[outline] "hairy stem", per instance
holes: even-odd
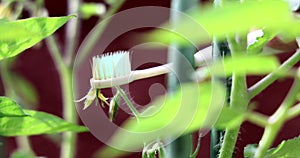
[[[135,116],[138,121],[140,117],[140,116],[139,112],[138,112],[127,96],[124,92],[119,86],[115,86],[115,87],[118,91],[121,96],[124,100],[132,112],[134,116]]]
[[[46,40],[49,50],[59,74],[61,87],[62,87],[63,105],[63,117],[66,121],[77,124],[77,117],[76,112],[75,105],[73,101],[73,97],[72,76],[72,71],[71,67],[68,67],[62,58],[60,49],[58,45],[53,36],[49,36]],[[63,137],[61,147],[61,153],[60,157],[63,158],[73,158],[76,150],[76,133],[72,132],[65,132],[64,134],[63,132]]]
[[[231,98],[230,107],[231,108],[238,111],[243,112],[245,112],[248,104],[247,90],[246,83],[246,77],[244,76],[239,76],[234,73],[233,75],[232,84]],[[231,158],[234,150],[239,131],[240,127],[239,125],[238,127],[231,129],[226,129],[224,137],[224,139],[220,152],[220,158]]]
[[[233,71],[232,80],[232,87],[230,97],[230,108],[231,108],[242,113],[246,111],[249,101],[248,97],[246,81],[246,75],[237,74]],[[226,129],[224,137],[224,140],[221,148],[219,157],[222,158],[231,158],[233,154],[240,127],[240,125],[235,128],[231,129]],[[228,38],[228,41],[230,49],[232,54],[232,58],[233,58],[240,53],[245,53],[245,48],[237,47],[237,42],[230,38]]]

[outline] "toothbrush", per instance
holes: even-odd
[[[172,66],[172,64],[167,64],[155,67],[142,70],[137,70],[131,71],[131,68],[129,56],[130,53],[126,51],[119,51],[114,53],[110,53],[107,55],[105,55],[93,57],[93,67],[92,65],[93,76],[90,80],[91,86],[92,87],[100,89],[103,88],[107,88],[126,84],[130,83],[136,80],[152,77],[168,73],[170,70]]]
[[[75,102],[80,102],[85,100],[83,110],[90,106],[93,101],[98,97],[104,103],[109,106],[108,101],[107,103],[108,98],[104,97],[101,92],[96,90],[104,88],[115,87],[121,91],[119,86],[130,83],[136,80],[143,79],[169,73],[172,67],[172,63],[166,64],[159,66],[142,70],[137,70],[131,71],[131,66],[129,56],[130,53],[127,51],[116,51],[118,52],[109,53],[101,56],[97,56],[93,57],[92,62],[92,78],[90,79],[90,83],[91,87],[87,95],[80,99]],[[211,52],[212,48],[211,46],[204,49],[200,53],[200,51],[195,54],[195,60],[196,66],[200,66],[207,61],[211,61]],[[139,115],[131,103],[124,97],[129,107],[136,117]]]
[[[97,56],[93,57],[92,70],[93,77],[90,80],[91,87],[100,89],[103,88],[107,88],[130,83],[136,80],[144,79],[168,73],[172,67],[172,63],[166,64],[159,66],[142,70],[137,70],[131,71],[131,68],[129,56],[130,53],[127,51],[118,51],[113,53],[109,53],[101,56]],[[199,66],[205,62],[210,60],[210,53],[211,47],[207,47],[203,52],[209,52],[207,53],[195,53],[195,59],[196,65]]]

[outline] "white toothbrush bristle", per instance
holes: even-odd
[[[92,65],[92,69],[93,77],[95,80],[104,80],[119,77],[125,76],[130,74],[131,70],[131,66],[129,58],[129,52],[127,51],[119,51],[115,52],[111,52],[100,56],[97,56],[93,57]]]

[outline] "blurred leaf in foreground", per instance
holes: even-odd
[[[218,76],[230,76],[234,71],[234,73],[244,75],[242,74],[255,75],[262,75],[267,74],[276,70],[280,65],[279,61],[278,60],[275,56],[267,55],[245,55],[247,54],[233,57],[229,57],[225,58],[223,62],[221,61],[216,61],[210,68],[211,73]]]
[[[204,8],[191,10],[188,16],[177,13],[181,20],[175,28],[170,24],[166,24],[162,26],[165,30],[159,29],[155,31],[147,37],[148,39],[155,40],[165,43],[171,43],[175,41],[180,44],[186,44],[191,42],[196,45],[200,44],[207,43],[207,38],[213,36],[219,39],[223,39],[229,36],[233,36],[237,33],[242,34],[247,34],[251,28],[267,28],[275,32],[279,32],[282,31],[295,37],[299,35],[300,31],[299,30],[300,22],[292,16],[288,3],[281,0],[266,0],[264,1],[246,1],[242,3],[238,2],[232,2],[224,3],[223,7],[216,8],[212,6]],[[172,31],[164,31],[166,30],[170,30]]]
[[[126,121],[122,127],[124,127],[115,133],[109,145],[120,150],[135,151],[141,148],[145,144],[151,143],[157,139],[163,140],[165,138],[175,138],[180,135],[193,132],[203,128],[203,129],[213,127],[218,118],[225,100],[225,88],[219,83],[217,83],[212,85],[211,82],[203,82],[198,85],[194,83],[184,84],[177,91],[174,95],[169,95],[160,98],[155,101],[142,113],[142,117],[138,121],[135,119],[130,119]],[[106,148],[97,154],[97,156],[102,157],[108,156],[113,157],[119,156],[119,154],[125,154],[112,148]],[[222,118],[227,118],[227,121],[233,125],[236,124],[231,122],[230,117],[234,119],[239,115],[234,115],[231,111],[227,109],[224,114],[221,114]],[[217,121],[220,123],[215,126],[223,127],[226,123],[222,121]],[[219,98],[217,99],[211,99],[213,98]]]
[[[151,116],[143,118],[138,122],[135,120],[128,120],[123,127],[133,133],[128,133],[122,130],[119,131],[114,135],[111,146],[118,149],[124,149],[124,145],[128,149],[138,149],[143,141],[147,144],[146,142],[155,142],[156,139],[162,140],[169,136],[177,137],[181,133],[190,133],[202,129],[213,127],[220,129],[231,128],[241,123],[244,119],[244,115],[232,110],[228,107],[222,107],[224,102],[225,96],[224,88],[218,84],[216,87],[211,87],[211,82],[206,82],[199,85],[191,84],[183,85],[181,90],[178,90],[175,95],[169,96],[166,99],[162,98],[157,100],[148,108],[143,112],[143,116]],[[96,153],[94,157],[105,157],[109,155],[109,157],[116,157],[127,154],[126,152],[108,147]],[[186,120],[189,124],[184,124]],[[217,99],[211,100],[216,97]],[[200,90],[200,96],[198,90]],[[189,111],[193,109],[195,111]],[[187,95],[188,97],[184,99]]]
[[[244,114],[236,111],[227,106],[224,106],[217,120],[213,126],[218,129],[226,129],[234,128],[239,125],[244,121]]]

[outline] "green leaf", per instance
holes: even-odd
[[[270,158],[294,158],[299,157],[300,153],[300,137],[297,137],[297,138],[286,140],[284,141],[275,148],[268,150],[267,157]]]
[[[234,128],[239,125],[244,121],[244,114],[236,111],[226,106],[224,106],[218,118],[218,119],[214,125],[215,128],[219,129]]]
[[[29,115],[30,116],[22,117],[1,117],[0,120],[0,135],[3,136],[20,136],[33,135],[46,134],[50,134],[68,131],[79,132],[83,132],[87,131],[87,128],[83,126],[79,126],[69,122],[67,122],[60,118],[54,115],[43,112],[41,112],[30,110],[24,110],[25,113]]]
[[[151,104],[149,108],[144,111],[138,121],[134,119],[127,120],[122,127],[127,130],[119,130],[113,137],[110,143],[111,146],[119,149],[132,150],[142,147],[144,143],[152,142],[158,138],[162,139],[167,138],[174,138],[180,135],[193,132],[202,128],[211,127],[215,122],[220,112],[225,101],[225,90],[223,86],[217,83],[212,86],[210,81],[198,84],[192,83],[181,85],[177,92],[172,95],[167,95],[158,99]],[[108,155],[101,155],[104,157]],[[219,98],[217,99],[211,99],[213,98]],[[107,153],[104,150],[103,153]]]
[[[62,17],[49,17],[31,18],[9,22],[1,21],[0,24],[0,60],[11,57],[15,56],[25,50],[31,47],[53,33],[70,19],[75,16],[66,16]]]
[[[20,117],[27,116],[27,115],[17,103],[9,98],[5,97],[0,97],[0,120],[3,117]]]
[[[38,94],[36,90],[32,84],[22,76],[19,76],[21,75],[15,73],[11,73],[11,77],[13,85],[12,85],[17,95],[18,99],[17,100],[21,103],[22,107],[23,105],[27,108],[32,110],[34,105],[35,107],[38,103]]]
[[[297,138],[286,140],[284,141],[275,148],[272,148],[268,150],[265,156],[265,158],[298,158],[300,154],[300,137],[295,137]],[[257,148],[257,145],[255,144],[253,145],[247,145],[244,150],[244,154],[245,158],[253,158]]]
[[[241,56],[229,57],[225,58],[223,64],[222,61],[217,61],[210,67],[210,71],[214,74],[218,76],[230,76],[234,71],[234,73],[244,75],[242,74],[255,75],[262,75],[267,74],[276,70],[280,66],[279,62],[277,58],[273,56],[259,55],[239,55]]]
[[[258,146],[257,144],[249,144],[251,145],[247,145],[244,149],[244,158],[253,158]]]
[[[232,2],[224,3],[222,7],[217,8],[212,6],[205,8],[196,8],[190,12],[189,16],[185,16],[180,13],[177,14],[176,18],[179,19],[175,28],[171,22],[161,27],[164,29],[154,31],[148,39],[155,40],[165,43],[171,43],[175,41],[179,44],[186,44],[191,42],[196,45],[206,43],[209,37],[212,38],[213,36],[219,39],[224,39],[229,36],[233,36],[237,33],[242,34],[247,34],[251,28],[263,28],[267,27],[274,31],[286,31],[290,33],[299,35],[299,22],[292,17],[288,4],[281,0],[267,0],[263,1],[244,1],[243,3],[237,2]],[[164,31],[169,30],[171,31]],[[198,31],[191,31],[196,30]]]

